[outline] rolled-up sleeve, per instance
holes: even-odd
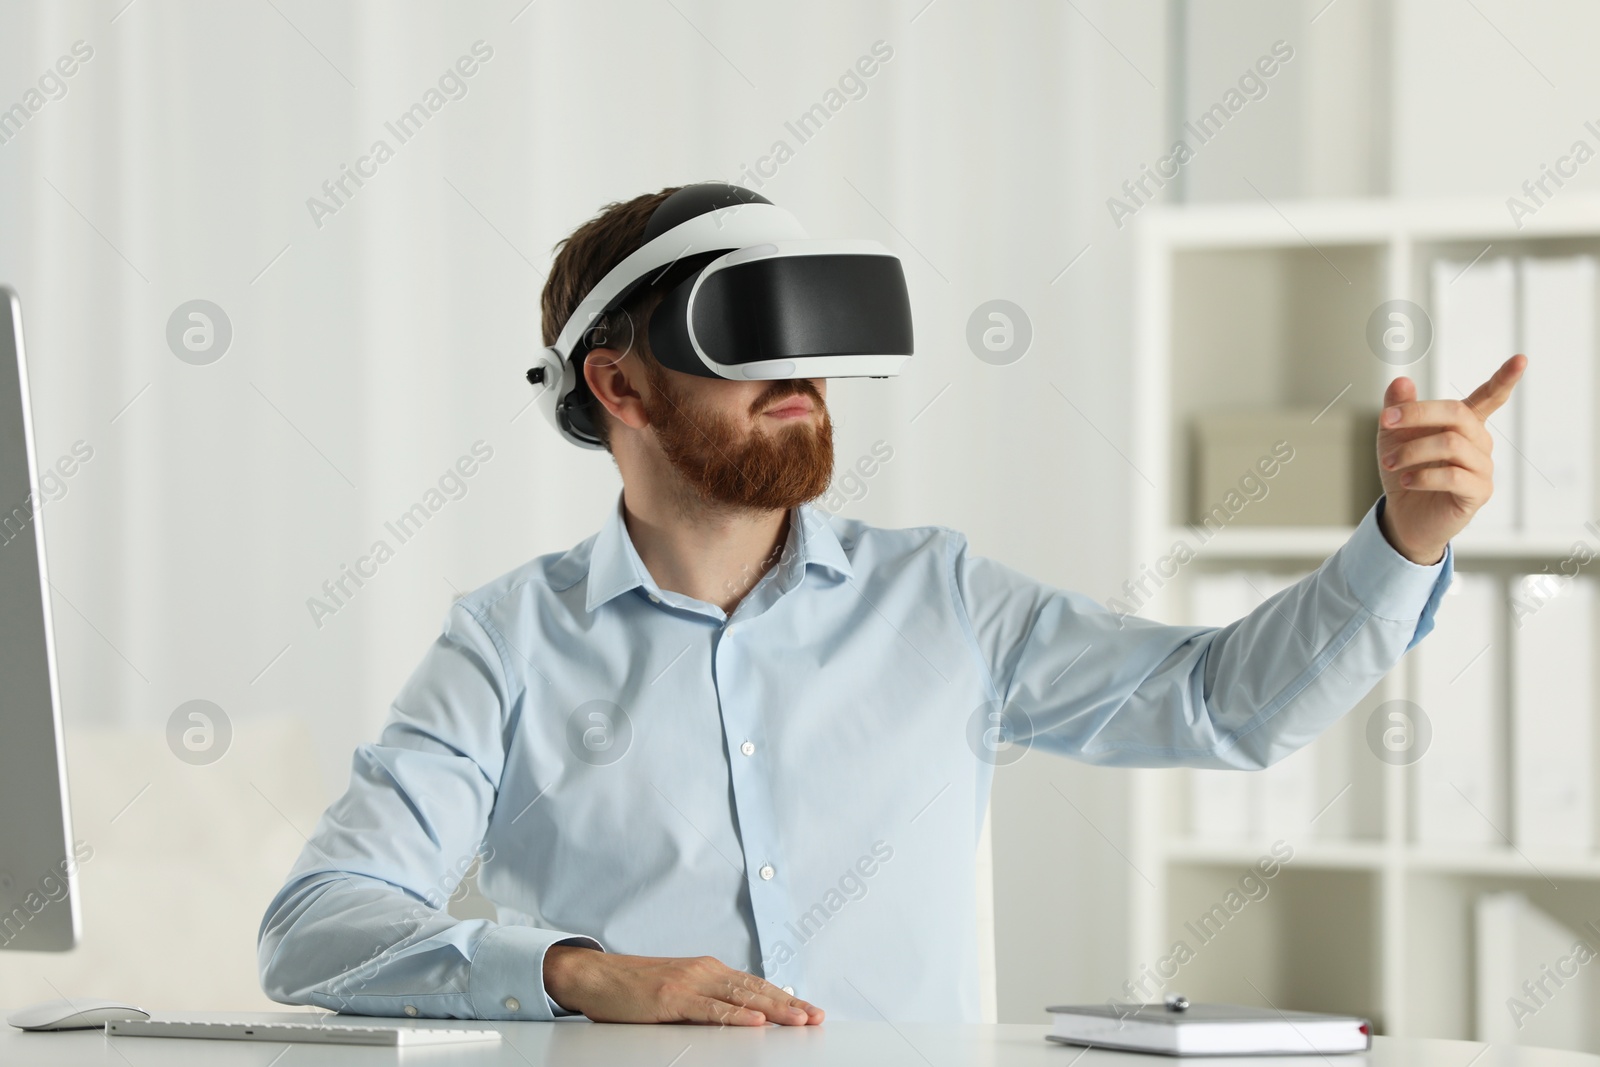
[[[1433,625],[1433,617],[1453,570],[1451,549],[1432,567],[1412,563],[1393,550],[1377,524],[1384,502],[1381,498],[1360,522],[1349,540],[1310,575],[1267,599],[1243,618],[1221,628],[1166,625],[1114,611],[1084,596],[1050,587],[989,559],[969,554],[964,538],[954,537],[950,549],[954,596],[969,620],[971,636],[1015,736],[1034,746],[1097,764],[1261,769],[1310,742],[1355,706]]]
[[[557,942],[602,948],[595,939],[577,933],[450,916],[445,904],[474,861],[493,862],[482,846],[504,764],[514,702],[502,652],[480,620],[459,603],[451,608],[440,635],[402,688],[378,742],[357,747],[348,790],[323,814],[281,890],[268,906],[258,934],[258,963],[262,988],[273,1000],[365,1015],[536,1021],[566,1015],[542,986],[545,950]]]

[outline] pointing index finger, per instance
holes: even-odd
[[[1489,380],[1478,387],[1464,402],[1484,421],[1506,403],[1529,362],[1525,355],[1517,354],[1502,364]]]

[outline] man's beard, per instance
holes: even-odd
[[[833,472],[833,429],[822,397],[808,379],[774,381],[749,409],[757,424],[747,434],[741,419],[725,412],[696,407],[674,390],[663,369],[647,359],[644,363],[652,389],[642,403],[663,453],[685,483],[704,503],[744,510],[788,510],[825,493]],[[799,395],[810,396],[819,416],[767,422],[761,413],[783,399]]]

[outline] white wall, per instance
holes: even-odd
[[[1190,200],[1257,199],[1245,177],[1269,197],[1393,195],[1415,197],[1467,195],[1524,196],[1520,187],[1582,139],[1600,152],[1600,138],[1584,128],[1586,120],[1600,125],[1600,76],[1587,51],[1600,32],[1600,6],[1575,0],[1532,5],[1503,0],[1306,0],[1288,5],[1267,0],[1236,0],[1225,5],[1182,0],[1187,25],[1186,86],[1190,114],[1215,100],[1252,58],[1278,37],[1294,45],[1297,57],[1275,78],[1268,99],[1252,104],[1187,169]],[[1569,189],[1600,187],[1600,164],[1592,161],[1566,182]]]
[[[1185,9],[1184,118],[1193,121],[1238,84],[1241,76],[1280,42],[1293,52],[1265,82],[1265,95],[1249,101],[1215,138],[1201,146],[1187,171],[1184,193],[1188,201],[1278,201],[1309,197],[1346,197],[1384,194],[1389,186],[1389,131],[1391,8],[1389,0],[1311,0],[1288,4],[1267,0],[1236,0],[1224,5],[1195,0],[1182,0]]]
[[[98,849],[83,871],[87,941],[68,957],[0,957],[0,1004],[78,993],[136,996],[150,1006],[193,1009],[255,1006],[255,923],[322,806],[343,785],[351,747],[375,734],[392,696],[436,631],[451,594],[592,533],[619,486],[609,459],[563,445],[530,409],[522,372],[539,335],[537,295],[553,243],[606,202],[683,181],[736,177],[880,38],[895,56],[761,191],[801,214],[815,234],[878,237],[904,258],[915,304],[919,355],[898,381],[838,383],[830,392],[842,463],[884,438],[896,453],[849,512],[889,526],[939,521],[966,531],[977,549],[1054,583],[1106,598],[1127,572],[1127,446],[1130,236],[1110,223],[1104,201],[1163,145],[1163,3],[1080,0],[1074,5],[979,5],[956,0],[746,5],[725,0],[327,4],[306,0],[202,4],[14,3],[0,9],[0,106],[8,105],[79,39],[94,55],[0,152],[0,277],[24,298],[42,460],[88,441],[95,454],[45,510],[78,833]],[[1034,756],[1002,775],[994,798],[1001,1019],[1038,1020],[1045,1002],[1104,995],[1105,977],[1122,969],[1122,809],[1117,777]],[[304,603],[478,439],[494,446],[494,460],[336,616],[315,627]],[[315,226],[305,203],[480,38],[494,57],[338,214]],[[1034,320],[1033,350],[1009,368],[979,363],[963,341],[968,314],[993,296],[1020,303]],[[192,698],[216,701],[233,723],[233,749],[210,767],[184,765],[164,747],[168,716]],[[235,330],[228,354],[208,367],[179,362],[163,337],[170,313],[195,297],[220,304]]]
[[[1600,125],[1600,72],[1592,61],[1592,45],[1600,31],[1600,6],[1577,1],[1532,5],[1499,0],[1476,0],[1475,5],[1458,5],[1445,0],[1399,0],[1395,13],[1395,63],[1394,154],[1393,182],[1396,193],[1408,195],[1488,194],[1502,197],[1521,196],[1521,183],[1539,176],[1542,163],[1552,165],[1581,137],[1592,150],[1600,150],[1600,139],[1583,127],[1588,120]],[[1600,188],[1600,164],[1592,160],[1568,181],[1568,188]]]

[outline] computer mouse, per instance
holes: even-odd
[[[7,1017],[8,1024],[24,1030],[47,1031],[99,1028],[109,1021],[143,1020],[150,1018],[150,1013],[119,1001],[85,998],[73,998],[43,1003],[16,1010]]]

